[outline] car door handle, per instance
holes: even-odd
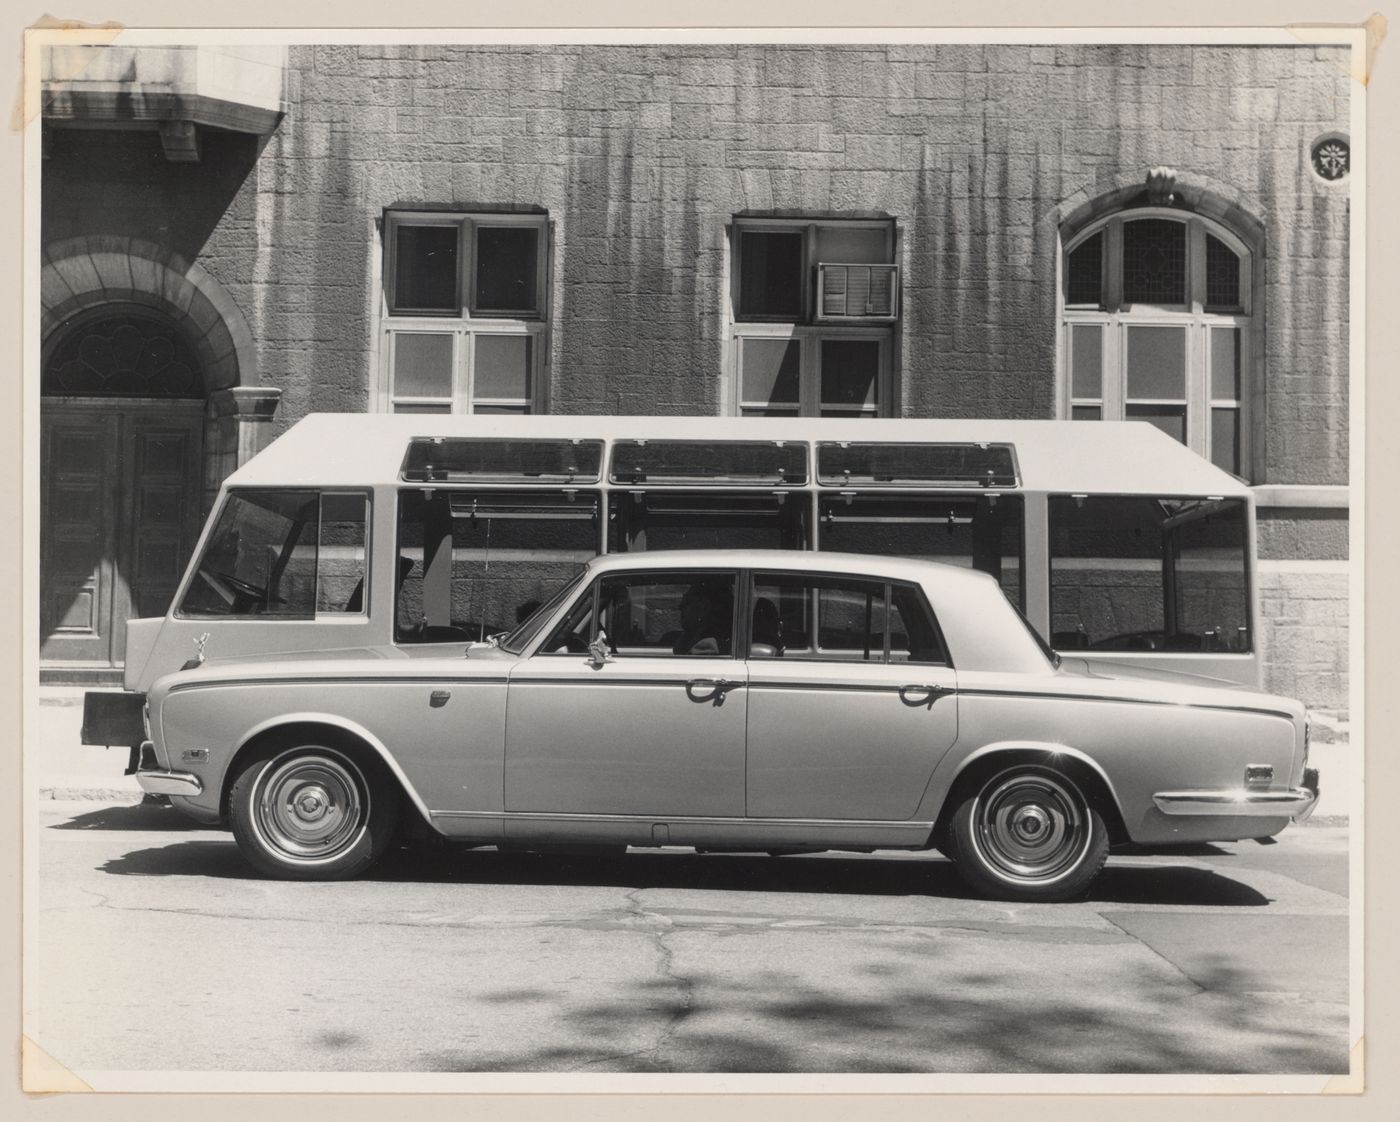
[[[955,692],[953,687],[929,683],[914,683],[901,686],[898,691],[901,699],[907,705],[926,705],[930,707],[943,695]]]
[[[720,678],[711,679],[702,678],[686,681],[686,691],[691,700],[698,701],[712,700],[716,706],[722,705],[727,691],[744,686],[743,681]]]

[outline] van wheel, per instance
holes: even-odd
[[[1072,778],[1050,768],[1028,765],[1009,768],[988,778],[954,810],[946,835],[946,852],[965,881],[979,893],[996,898],[1020,901],[1056,902],[1078,897],[1097,876],[1106,859],[1110,840],[1104,823]]]
[[[250,761],[235,778],[230,795],[230,820],[235,839],[247,860],[264,875],[288,879],[315,880],[346,879],[360,874],[382,854],[392,838],[399,815],[399,795],[393,780],[377,762],[366,766],[337,749],[319,745],[297,745]]]

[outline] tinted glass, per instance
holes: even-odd
[[[824,408],[835,406],[872,406],[876,404],[880,354],[880,344],[873,340],[824,340],[821,344],[821,403]]]
[[[724,441],[715,443],[680,441],[648,441],[644,443],[625,441],[614,443],[611,476],[614,481],[631,482],[702,481],[760,483],[804,483],[807,477],[805,445],[794,443]]]
[[[396,226],[396,248],[393,301],[394,310],[456,311],[460,310],[458,252],[459,229],[457,225],[437,226],[400,224]]]
[[[1206,235],[1207,255],[1207,284],[1206,303],[1209,308],[1234,308],[1240,306],[1240,259],[1229,247],[1212,235]]]
[[[476,261],[475,310],[479,312],[538,312],[538,249],[540,230],[535,226],[521,227],[480,225],[475,228]]]
[[[800,318],[802,311],[802,232],[785,232],[743,231],[740,235],[740,268],[738,313],[739,317],[793,319]]]
[[[1103,328],[1096,325],[1074,325],[1071,330],[1072,374],[1071,395],[1076,398],[1099,399],[1102,395],[1102,348]]]
[[[1127,396],[1131,399],[1156,399],[1183,400],[1185,396],[1186,333],[1184,329],[1170,326],[1132,326],[1128,328],[1127,349]]]

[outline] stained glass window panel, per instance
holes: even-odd
[[[1187,228],[1183,223],[1164,219],[1141,219],[1123,224],[1123,298],[1125,302],[1170,305],[1180,305],[1186,303],[1186,246]]]
[[[1104,237],[1101,232],[1084,241],[1070,253],[1068,264],[1067,303],[1073,305],[1101,305],[1103,301],[1102,290],[1102,256]]]
[[[1235,308],[1240,306],[1240,258],[1227,246],[1214,236],[1206,234],[1207,255],[1205,306],[1212,308]]]

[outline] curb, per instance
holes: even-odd
[[[144,800],[145,792],[139,789],[134,790],[117,788],[49,786],[40,786],[38,793],[39,801],[93,801],[138,803]]]

